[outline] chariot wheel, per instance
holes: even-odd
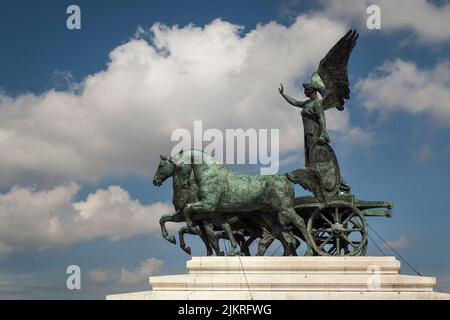
[[[347,256],[364,255],[366,250],[367,244],[368,228],[366,219],[359,209],[351,203],[340,201],[334,201],[323,205],[315,210],[308,219],[307,229],[309,238],[315,255],[326,256]]]

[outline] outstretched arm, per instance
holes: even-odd
[[[299,101],[293,98],[288,96],[289,95],[284,94],[284,89],[282,84],[280,84],[280,88],[278,88],[278,90],[280,93],[288,103],[296,107],[298,107],[303,108],[306,101]]]

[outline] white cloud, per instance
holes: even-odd
[[[113,241],[127,238],[137,234],[160,234],[158,220],[163,213],[168,213],[173,210],[172,206],[166,203],[155,203],[148,205],[143,205],[137,200],[131,199],[128,192],[117,186],[111,186],[106,189],[100,189],[88,196],[86,200],[77,202],[73,200],[79,189],[78,184],[73,184],[62,185],[46,191],[37,191],[30,188],[13,187],[8,193],[0,195],[0,253],[8,252],[15,249],[44,248],[71,244],[77,242],[91,240],[98,237],[106,237]]]
[[[87,280],[91,283],[104,285],[110,283],[114,277],[110,270],[92,270],[87,273]]]
[[[368,15],[365,11],[369,5],[376,4],[380,6],[381,12],[381,32],[389,32],[393,30],[408,30],[412,31],[419,41],[430,42],[446,41],[450,40],[450,29],[447,24],[450,20],[450,4],[448,2],[438,6],[430,1],[424,0],[350,0],[342,1],[322,0],[324,6],[317,14],[325,15],[326,17],[347,23],[351,22],[358,25],[361,31],[367,31],[366,22]]]
[[[148,281],[148,277],[153,274],[159,270],[164,266],[164,262],[162,260],[154,258],[150,258],[141,263],[138,267],[131,271],[123,267],[120,272],[120,276],[118,282],[122,284],[136,284],[140,283],[144,281]]]
[[[375,139],[372,132],[368,131],[364,131],[363,129],[358,127],[350,128],[345,134],[344,133],[340,139],[349,145],[362,145],[369,146],[375,143]]]
[[[405,236],[401,236],[398,240],[388,241],[387,242],[391,248],[392,247],[394,249],[400,249],[405,248],[409,246],[409,241]],[[385,244],[384,246],[387,248],[389,247]]]
[[[141,264],[131,271],[126,268],[121,268],[120,272],[114,272],[111,270],[92,270],[88,272],[87,277],[88,281],[93,284],[110,285],[110,284],[131,285],[135,285],[143,283],[148,281],[148,277],[161,269],[164,265],[164,261],[152,257],[142,262]]]
[[[343,24],[318,17],[299,17],[289,28],[274,22],[261,25],[245,34],[239,26],[216,19],[204,27],[189,25],[183,27],[155,24],[151,29],[152,45],[142,39],[133,39],[113,50],[106,70],[86,77],[81,87],[75,85],[77,92],[51,90],[40,95],[26,94],[15,97],[0,95],[0,187],[19,184],[53,186],[69,181],[94,182],[106,176],[132,173],[149,176],[154,173],[160,153],[168,153],[173,145],[170,141],[170,134],[174,128],[191,128],[194,120],[204,120],[204,128],[280,128],[281,151],[286,152],[302,152],[303,138],[299,110],[290,107],[277,92],[278,82],[283,82],[288,94],[302,99],[302,90],[294,85],[296,80],[307,81],[310,73],[325,53],[346,30]],[[346,132],[351,128],[347,112],[336,112],[327,118],[327,125],[331,131]],[[321,30],[320,42],[317,38],[317,30]],[[136,34],[143,36],[143,30],[139,29]]]
[[[356,85],[359,97],[363,103],[364,107],[371,111],[388,112],[396,111],[400,110],[415,114],[429,114],[438,123],[446,126],[450,125],[450,62],[444,62],[437,64],[434,68],[428,69],[420,69],[413,63],[398,59],[394,61],[385,63],[378,71],[371,74],[365,79],[359,81]]]

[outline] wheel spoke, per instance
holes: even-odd
[[[355,212],[353,212],[341,223],[343,224],[347,223],[355,214]]]
[[[346,254],[350,253],[349,248],[348,250],[348,245],[345,245],[344,248],[344,255],[348,255]]]
[[[335,223],[339,223],[340,219],[339,218],[339,209],[336,205],[335,210],[335,214],[334,212],[335,216],[334,217]]]
[[[327,238],[327,236],[331,234],[331,228],[327,229],[320,228],[318,229],[312,229],[314,236],[316,240],[322,241]]]
[[[322,218],[323,219],[327,222],[330,226],[334,224],[330,221],[330,220],[325,217],[323,213],[320,213],[320,215]]]
[[[361,225],[352,218],[352,219],[349,220],[356,226],[361,229],[363,229],[362,225]]]
[[[322,250],[325,244],[327,244],[333,237],[333,235],[331,235],[320,245],[319,249]]]
[[[348,244],[350,244],[353,248],[357,248],[357,247],[350,239],[349,240],[347,236],[343,235],[343,237]]]
[[[332,229],[330,228],[320,228],[316,229],[316,233],[318,230],[318,232],[327,233],[331,233],[332,231]]]
[[[336,239],[336,243],[337,255],[340,255],[340,248],[341,250],[340,245],[340,237],[337,237]]]
[[[328,239],[328,235],[324,236],[326,235],[321,235],[323,236],[319,236],[315,237],[315,239],[322,242]]]
[[[332,255],[336,250],[336,248],[337,247],[333,246],[326,252]]]

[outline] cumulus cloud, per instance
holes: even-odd
[[[409,246],[409,241],[405,236],[401,236],[398,240],[388,241],[387,242],[391,248],[392,247],[394,249],[400,249],[405,248]],[[387,248],[389,247],[387,245],[383,245]]]
[[[118,282],[124,284],[137,284],[143,281],[148,281],[148,276],[153,274],[159,270],[164,266],[164,262],[162,260],[154,258],[150,258],[141,263],[138,267],[131,271],[123,267],[120,272],[120,276]]]
[[[349,145],[356,145],[354,144],[369,146],[374,144],[375,143],[375,139],[372,132],[370,131],[364,131],[362,128],[356,127],[349,129],[345,134],[342,135],[340,140],[346,142],[348,146]]]
[[[407,30],[412,31],[418,40],[429,43],[430,42],[446,41],[450,40],[450,28],[448,28],[448,21],[450,21],[450,3],[447,2],[440,5],[435,4],[431,1],[423,0],[349,0],[343,1],[321,0],[323,6],[317,13],[322,14],[329,18],[348,23],[351,22],[360,26],[361,32],[367,30],[366,26],[366,22],[368,15],[366,12],[368,5],[378,4],[381,10],[381,31],[388,32],[395,30]]]
[[[137,234],[159,234],[159,226],[158,221],[160,216],[173,210],[172,206],[166,203],[155,203],[148,205],[143,205],[137,200],[131,199],[129,193],[118,186],[111,186],[106,189],[100,189],[88,196],[86,200],[75,202],[74,199],[80,187],[73,183],[42,191],[37,191],[31,188],[14,187],[7,193],[0,195],[0,254],[16,249],[41,248],[71,244],[77,242],[91,240],[100,237],[105,237],[113,241],[127,238]]]
[[[450,125],[450,64],[448,61],[442,62],[430,69],[421,69],[414,64],[397,58],[396,60],[386,63],[375,72],[371,74],[365,79],[359,81],[356,85],[359,97],[362,100],[364,107],[371,111],[389,112],[401,110],[415,114],[423,113],[428,114],[438,123],[446,126]]]
[[[109,283],[115,279],[114,276],[110,270],[92,270],[87,273],[87,280],[91,283],[104,285]]]
[[[126,268],[121,268],[119,272],[115,272],[111,270],[92,270],[87,274],[87,278],[89,282],[93,284],[108,285],[112,284],[129,285],[135,285],[143,283],[148,281],[148,277],[161,269],[164,265],[164,261],[152,257],[144,261],[138,266],[134,270],[129,270]]]
[[[191,25],[181,27],[156,24],[148,30],[138,29],[135,38],[111,51],[106,70],[87,76],[80,85],[69,85],[67,91],[50,90],[39,95],[31,93],[13,97],[0,94],[0,186],[35,184],[53,186],[69,181],[94,182],[106,176],[132,173],[149,176],[156,168],[159,153],[168,153],[175,143],[170,142],[171,132],[177,128],[192,128],[194,120],[203,120],[204,128],[280,128],[281,153],[301,152],[303,143],[299,111],[287,105],[277,92],[278,82],[283,82],[287,93],[300,99],[304,96],[296,81],[306,81],[324,54],[346,30],[343,24],[325,18],[300,16],[292,25],[287,27],[274,22],[260,25],[246,33],[241,27],[218,19],[202,27]],[[344,112],[328,112],[327,123],[330,130],[340,133],[350,130],[349,116]],[[317,30],[321,30],[320,42],[317,38]]]

